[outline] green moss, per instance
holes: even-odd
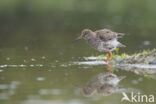
[[[132,54],[131,57],[137,56],[142,54],[146,54],[152,51],[149,49],[145,50],[144,50],[137,53]]]
[[[111,60],[116,60],[121,59],[130,58],[142,55],[148,54],[148,53],[152,51],[150,50],[144,50],[140,52],[136,53],[135,53],[131,55],[125,54],[127,53],[118,54],[119,48],[118,48],[112,53],[111,51],[112,57],[111,55]],[[103,57],[108,57],[108,54],[104,55],[104,54],[97,56],[94,57],[98,57],[98,59],[96,59],[101,61],[105,58]]]
[[[128,55],[125,53],[124,53],[120,55],[113,53],[112,54],[111,59],[114,59],[112,60],[123,58],[121,59],[129,57],[129,55]],[[104,55],[101,55],[97,56],[99,61],[99,58],[101,60],[102,58],[102,61],[104,57],[108,57],[108,54]]]
[[[153,77],[148,75],[144,75],[145,78],[149,79],[153,79]]]
[[[119,48],[116,48],[115,51],[116,54],[118,54],[119,50]]]

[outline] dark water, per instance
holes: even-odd
[[[0,20],[0,87],[0,104],[35,104],[33,103],[41,104],[106,104],[121,104],[121,98],[123,97],[121,93],[117,93],[107,96],[103,96],[95,94],[89,97],[85,97],[80,89],[75,86],[83,87],[92,79],[101,73],[106,73],[108,69],[107,69],[106,65],[99,65],[95,66],[87,65],[76,65],[72,63],[84,61],[84,57],[96,56],[103,54],[96,51],[89,47],[83,40],[73,44],[72,41],[74,39],[80,34],[82,29],[87,28],[94,30],[104,28],[108,28],[118,32],[122,32],[127,35],[122,39],[119,40],[128,47],[120,49],[120,53],[124,52],[130,54],[146,49],[151,49],[155,48],[156,40],[156,32],[155,28],[156,24],[155,20],[156,16],[155,12],[156,10],[155,4],[156,2],[151,0],[133,1],[126,1],[122,0],[118,1],[109,0],[99,1],[101,0],[93,1],[69,0],[66,2],[56,1],[58,0],[50,1],[51,0],[43,1],[24,1],[20,2],[17,0],[11,3],[5,1],[1,1]],[[126,76],[126,79],[121,80],[120,85],[126,88],[136,89],[146,95],[156,95],[156,80],[125,71],[114,68],[118,71],[113,72],[118,76]]]

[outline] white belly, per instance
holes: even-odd
[[[118,39],[113,39],[108,41],[107,40],[106,44],[109,44],[115,47],[117,47],[120,43],[116,40]]]
[[[109,50],[111,51],[115,50],[118,45],[121,44],[116,40],[118,39],[114,39],[104,42],[100,42],[99,47],[98,45],[98,50],[102,52],[104,51],[105,52]]]

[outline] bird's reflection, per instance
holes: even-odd
[[[116,75],[112,73],[111,74],[105,73],[101,73],[99,74],[88,82],[85,87],[81,88],[82,92],[84,96],[90,96],[96,93],[100,95],[107,96],[112,94],[113,93],[119,92],[124,89],[125,88],[123,88],[117,84],[121,81],[121,80],[125,78],[125,76],[121,76],[119,77]]]

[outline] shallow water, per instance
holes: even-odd
[[[12,6],[4,11],[0,11],[1,15],[0,22],[0,58],[0,104],[77,104],[121,104],[121,100],[123,96],[122,93],[113,93],[108,96],[103,96],[96,94],[96,93],[89,97],[84,96],[80,88],[86,86],[89,81],[93,79],[101,73],[107,73],[108,69],[105,64],[104,59],[100,59],[100,61],[95,61],[97,56],[102,54],[89,47],[83,40],[76,43],[71,43],[80,33],[83,28],[90,28],[93,30],[104,28],[109,28],[118,32],[122,32],[126,34],[124,38],[119,40],[128,47],[119,50],[119,54],[124,52],[130,54],[146,49],[150,49],[155,48],[156,41],[155,20],[155,5],[153,6],[154,1],[138,2],[130,1],[124,2],[118,2],[117,4],[111,0],[103,2],[99,0],[96,3],[92,2],[81,2],[77,9],[75,9],[76,3],[77,0],[71,0],[64,5],[58,2],[54,3],[53,1],[47,3],[37,2],[23,2],[19,3],[16,9],[13,9],[17,6]],[[119,85],[126,89],[132,89],[126,93],[136,92],[140,92],[143,94],[156,96],[156,80],[145,75],[138,75],[133,72],[114,67],[112,66],[115,75],[120,76],[125,76],[127,77],[120,81]],[[146,65],[134,65],[134,67],[148,69],[155,68],[155,65],[151,66]],[[110,8],[112,5],[115,9]],[[86,3],[89,4],[86,8]]]
[[[0,95],[0,100],[2,104],[9,104],[7,103],[16,104],[32,104],[36,103],[43,104],[59,104],[57,103],[64,104],[79,104],[98,103],[102,104],[104,102],[111,103],[116,102],[120,102],[122,96],[121,92],[119,93],[114,93],[108,96],[103,96],[96,94],[91,95],[93,96],[88,97],[84,96],[81,90],[75,86],[85,87],[89,81],[101,73],[107,73],[107,68],[103,61],[93,61],[95,60],[90,61],[85,58],[81,57],[73,57],[67,61],[63,61],[68,59],[62,59],[52,60],[51,56],[47,54],[43,59],[42,56],[38,56],[38,58],[32,56],[30,57],[21,58],[21,55],[18,60],[24,59],[23,62],[19,62],[17,65],[16,59],[10,58],[10,60],[4,60],[4,62],[10,64],[5,64],[1,65],[0,74],[0,78],[1,82],[0,87],[1,92]],[[116,69],[114,73],[118,76],[126,76],[126,78],[122,80],[119,84],[126,89],[132,89],[129,93],[133,91],[134,92],[138,91],[144,94],[151,94],[156,95],[155,84],[155,80],[150,78],[134,74],[133,72],[128,72],[120,69]],[[63,54],[59,56],[65,57]],[[81,64],[84,62],[86,64]],[[91,64],[88,62],[92,62]]]

